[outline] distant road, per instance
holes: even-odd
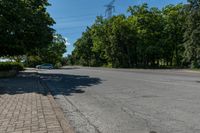
[[[77,132],[84,133],[148,133],[155,131],[157,133],[200,133],[200,73],[185,72],[187,70],[137,70],[133,69],[129,70],[125,69],[88,68],[81,67],[64,67],[66,68],[55,70],[43,70],[38,72],[44,75],[39,77],[49,86],[56,100],[62,108],[67,118],[70,122]]]

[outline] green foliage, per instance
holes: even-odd
[[[186,15],[183,9],[184,9],[184,6],[181,4],[179,4],[175,6],[173,5],[169,5],[164,8],[163,7],[164,20],[165,24],[164,33],[165,36],[164,41],[164,54],[166,58],[169,62],[174,63],[175,66],[179,66],[181,65],[181,61],[183,58],[184,47],[183,42],[183,37],[185,30],[184,26],[185,22],[185,17]]]
[[[193,68],[196,68],[200,66],[196,64],[199,64],[200,60],[200,18],[200,0],[189,0],[190,4],[187,7],[186,12],[189,12],[189,14],[187,18],[186,25],[186,29],[187,27],[185,34],[185,51],[185,55],[184,57],[185,61],[190,63]]]
[[[66,41],[62,36],[58,34],[54,34],[54,38],[52,42],[52,43],[49,44],[48,47],[44,48],[38,49],[34,52],[36,52],[33,56],[32,54],[28,55],[26,61],[26,65],[30,67],[34,67],[39,64],[46,63],[50,63],[56,65],[56,64],[60,64],[62,60],[63,55],[66,51],[66,44],[65,46]]]
[[[192,61],[191,64],[191,68],[193,69],[200,68],[200,62]]]
[[[137,63],[136,65],[147,67],[150,66],[154,66],[159,65],[155,63],[160,61],[159,60],[162,58],[163,50],[162,48],[163,44],[162,40],[163,36],[163,32],[164,26],[162,13],[159,9],[155,8],[151,8],[149,9],[147,4],[142,4],[144,5],[138,6],[129,7],[128,11],[131,13],[130,20],[132,19],[132,23],[133,21],[135,26],[137,38],[137,47],[135,48],[137,53],[136,61]]]
[[[42,59],[38,56],[27,56],[27,58],[25,62],[25,66],[30,67],[34,67],[39,64],[42,64],[43,63]]]
[[[131,6],[128,8],[129,16],[122,15],[114,16],[109,19],[103,19],[103,17],[97,17],[95,23],[85,31],[75,44],[75,49],[70,57],[70,62],[78,65],[95,66],[120,67],[124,68],[139,67],[153,67],[151,68],[160,67],[164,68],[167,67],[179,67],[188,66],[192,64],[198,64],[200,56],[200,36],[199,32],[200,28],[200,17],[199,0],[190,0],[191,5],[187,6],[182,4],[173,5],[169,5],[160,10],[155,7],[149,8],[147,4],[143,4],[138,6]],[[192,63],[193,60],[196,63]]]
[[[74,56],[70,55],[68,55],[68,56],[64,58],[65,65],[64,63],[63,66],[66,65],[75,65],[75,60]],[[63,63],[63,60],[62,61]]]
[[[58,68],[62,67],[62,64],[59,62],[55,64],[54,67],[54,68],[58,69]]]
[[[68,57],[62,57],[61,60],[61,65],[64,66],[68,64]]]
[[[90,30],[89,27],[86,31],[86,32],[83,33],[82,38],[77,41],[74,45],[77,49],[77,57],[75,58],[79,58],[80,61],[82,65],[89,66],[91,65],[90,62],[91,59],[93,54],[92,49],[92,47],[93,43],[91,37]]]
[[[22,64],[14,62],[0,62],[0,71],[6,71],[13,70],[20,71],[24,70],[24,68]]]
[[[0,50],[1,48],[0,56],[6,56],[23,55],[27,53],[28,52],[32,52],[34,53],[36,48],[38,49],[45,47],[49,45],[53,38],[53,33],[54,31],[50,26],[54,25],[54,21],[47,12],[45,7],[49,5],[49,3],[45,0],[1,0],[0,3]]]
[[[132,37],[133,41],[136,40],[133,38],[135,37],[131,35],[134,34],[134,31],[129,28],[131,26],[126,19],[126,17],[122,15],[111,18],[107,23],[106,22],[105,29],[106,33],[105,33],[107,37],[105,43],[101,43],[104,44],[105,52],[105,56],[108,62],[108,64],[112,64],[112,67],[131,67],[131,59],[129,58],[131,55],[130,51],[129,51],[132,46],[131,46],[131,42],[130,37]],[[131,36],[127,36],[128,35],[129,35]]]
[[[41,59],[44,62],[53,64],[60,63],[62,59],[63,55],[66,51],[67,48],[65,44],[66,44],[66,40],[60,35],[59,34],[55,34],[54,37],[53,42],[49,44],[50,45],[46,48],[45,48],[38,50],[38,55]]]

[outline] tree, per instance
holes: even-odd
[[[189,12],[189,14],[187,18],[186,25],[186,29],[187,29],[185,33],[184,40],[185,38],[185,57],[185,61],[192,65],[194,67],[200,67],[200,33],[200,0],[188,0],[189,4],[190,3],[187,7],[186,12]]]
[[[90,32],[91,29],[89,28],[88,27],[86,31],[82,33],[82,37],[76,41],[77,42],[73,45],[76,47],[76,55],[78,56],[75,56],[81,60],[78,61],[80,61],[79,63],[86,66],[91,66],[92,64],[91,65],[91,61],[93,54],[92,50],[93,44],[93,43]]]
[[[93,62],[95,65],[96,66],[107,66],[108,64],[108,59],[106,54],[106,50],[105,46],[108,44],[107,40],[108,42],[107,36],[108,38],[106,31],[105,26],[108,21],[107,19],[103,19],[103,17],[102,16],[98,16],[96,19],[95,23],[91,26],[91,32],[90,32],[92,37],[93,43],[92,52],[93,50],[94,55]]]
[[[54,34],[54,38],[52,42],[48,45],[48,47],[40,49],[35,50],[38,52],[36,52],[37,54],[32,55],[30,52],[26,61],[28,66],[35,67],[35,65],[37,65],[43,63],[50,63],[56,65],[56,64],[60,64],[62,60],[63,55],[66,51],[66,40],[59,34]]]
[[[133,66],[133,62],[132,58],[134,53],[133,48],[135,41],[136,41],[135,36],[136,36],[135,32],[132,28],[131,24],[124,15],[118,15],[120,16],[115,16],[109,20],[108,21],[105,25],[106,38],[105,38],[106,40],[104,44],[105,52],[108,62],[109,63],[113,66],[111,67],[124,67],[124,68]]]
[[[169,5],[163,8],[163,16],[165,24],[164,33],[164,41],[163,39],[164,44],[163,49],[164,47],[164,57],[168,64],[169,61],[172,66],[173,63],[175,66],[179,66],[181,65],[181,61],[183,57],[183,53],[184,49],[183,44],[183,35],[185,31],[185,29],[184,27],[186,14],[184,12],[184,6],[181,4],[177,4],[179,5]],[[174,63],[173,62],[174,60]]]
[[[137,22],[134,22],[137,30],[137,37],[138,35],[137,41],[138,39],[137,50],[137,59],[140,65],[143,66],[155,66],[156,64],[159,65],[159,61],[162,57],[162,43],[161,38],[162,40],[164,26],[163,22],[162,15],[161,11],[157,8],[148,8],[148,6],[146,3],[140,6],[135,6],[129,7],[128,11],[132,14],[131,15],[130,18]]]
[[[59,34],[55,34],[54,37],[53,42],[49,44],[50,45],[46,48],[41,49],[39,55],[41,58],[43,62],[50,63],[54,64],[59,63],[61,62],[63,55],[66,51],[67,48],[65,44],[66,44],[66,40]]]
[[[49,4],[46,0],[2,0],[0,2],[0,50],[1,48],[0,56],[6,56],[23,55],[29,52],[35,53],[35,49],[37,48],[41,48],[45,47],[49,45],[53,38],[53,33],[54,31],[50,26],[54,25],[54,21],[47,12],[45,7],[50,5]]]
[[[191,20],[191,15],[188,16],[187,25],[185,19],[189,13],[185,12],[185,5],[181,4],[173,5],[169,5],[165,7],[161,10],[155,7],[149,8],[147,4],[143,4],[138,6],[130,6],[128,10],[130,14],[129,16],[121,15],[114,16],[108,19],[103,19],[103,17],[97,17],[95,23],[85,31],[75,44],[75,49],[70,59],[77,64],[84,65],[94,66],[94,64],[97,66],[122,67],[146,67],[175,66],[179,67],[186,64],[182,60],[188,58],[190,62],[195,59],[199,61],[199,8],[197,12],[197,8],[200,6],[196,2],[195,7],[196,10],[192,11],[194,15]],[[188,28],[185,37],[185,48],[183,44],[184,42],[184,33],[186,30],[185,24]],[[187,56],[184,55],[184,50]]]

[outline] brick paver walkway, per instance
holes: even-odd
[[[32,78],[18,77],[19,78],[7,79],[0,79],[0,133],[63,133],[63,129],[61,127],[55,112],[54,111],[50,101],[43,88],[39,83],[37,79],[36,78]]]

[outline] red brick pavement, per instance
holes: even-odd
[[[48,95],[45,95],[45,91],[43,87],[39,84],[38,80],[34,79],[35,80],[31,79],[15,78],[14,79],[4,80],[0,79],[0,133],[65,133],[65,129],[64,131],[62,127],[63,126],[60,122],[49,98]]]

